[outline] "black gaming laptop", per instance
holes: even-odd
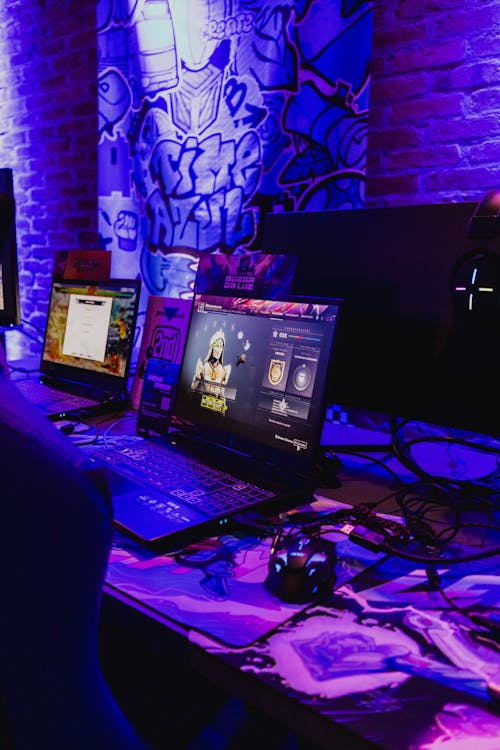
[[[91,451],[90,466],[107,466],[116,525],[146,545],[174,549],[224,527],[236,515],[250,508],[269,509],[308,499],[315,486],[313,470],[324,418],[324,394],[341,301],[305,299],[296,302],[199,295],[195,296],[177,388],[173,427],[166,436],[148,437],[132,436],[105,442]],[[159,377],[158,388],[166,387]]]

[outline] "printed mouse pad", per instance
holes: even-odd
[[[264,588],[264,582],[268,573],[271,539],[247,533],[222,535],[204,540],[180,553],[167,555],[156,555],[121,535],[117,535],[108,566],[106,583],[127,597],[171,620],[186,630],[193,629],[232,647],[247,646],[259,639],[312,603],[308,602],[297,604],[283,602]],[[336,579],[334,589],[343,585],[380,560],[384,555],[363,548],[351,542],[341,532],[329,532],[327,538],[337,544]],[[332,510],[346,506],[329,499],[320,498],[300,510]]]

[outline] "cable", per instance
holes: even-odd
[[[425,435],[401,441],[400,436],[403,430],[412,420],[403,420],[399,425],[396,419],[391,422],[393,438],[394,454],[403,465],[423,480],[427,481],[437,489],[443,499],[444,493],[448,493],[453,499],[453,503],[463,508],[483,506],[497,510],[500,505],[500,472],[498,468],[500,461],[500,449],[491,444],[486,444],[454,436],[440,435]],[[447,476],[433,474],[422,468],[411,453],[412,448],[419,445],[431,443],[445,445],[450,449],[457,446],[466,448],[474,453],[494,456],[496,460],[496,468],[475,478],[451,478]]]
[[[340,446],[321,446],[323,450],[330,450],[337,454],[351,455],[368,460],[383,468],[398,484],[402,484],[403,482],[396,472],[386,465],[383,460],[366,453],[358,451],[353,448],[343,448]]]
[[[125,421],[138,418],[136,414],[132,415],[128,415],[120,418],[111,423],[101,436],[106,447],[116,448],[114,446],[107,443],[107,439],[112,429],[117,425]],[[116,436],[120,438],[125,437],[122,435]]]
[[[462,615],[474,624],[483,628],[494,634],[497,640],[500,636],[500,622],[481,614],[472,614],[465,609],[457,605],[452,598],[448,596],[446,592],[442,587],[439,576],[435,568],[434,564],[430,564],[425,571],[429,583],[433,590],[438,591],[441,596],[450,608]],[[497,648],[497,643],[491,644]],[[483,636],[482,632],[477,634]],[[487,644],[491,645],[489,639]]]
[[[376,551],[393,555],[409,561],[427,564],[448,565],[470,562],[494,556],[500,555],[500,547],[495,547],[479,552],[453,557],[449,556],[438,557],[428,554],[424,555],[403,550],[400,545],[408,543],[412,536],[417,541],[411,530],[402,524],[379,516],[374,513],[373,506],[362,505],[336,511],[322,517],[322,522],[337,523],[345,521],[343,530],[351,540],[366,548]],[[490,528],[489,524],[478,524],[482,527]],[[443,545],[450,540],[438,540]],[[456,523],[452,529],[455,533]]]
[[[38,373],[39,372],[39,368],[28,369],[23,367],[17,367],[10,365],[9,368],[9,372],[12,373],[16,372],[27,375],[30,375],[34,373]]]
[[[465,563],[500,555],[500,547],[495,547],[485,551],[459,557],[434,557],[403,552],[403,550],[395,548],[386,543],[380,550],[407,560],[422,563],[430,563],[448,566],[446,565]]]
[[[444,435],[434,435],[428,434],[421,437],[408,439],[401,443],[399,436],[407,425],[411,423],[415,424],[415,420],[402,420],[399,425],[396,419],[391,421],[393,450],[395,455],[404,466],[419,476],[423,476],[430,479],[439,479],[450,480],[450,477],[446,475],[431,474],[423,469],[411,454],[411,448],[417,445],[437,443],[444,444],[450,447],[461,446],[475,452],[494,455],[497,459],[497,465],[500,461],[500,447],[454,436]],[[470,487],[471,482],[480,483],[490,479],[496,472],[489,473],[471,480],[465,480],[455,479],[451,480],[457,484],[463,483]]]
[[[412,485],[402,489],[397,495],[398,505],[406,524],[415,538],[422,542],[433,545],[449,543],[458,533],[461,521],[460,506],[450,489],[438,483],[431,483],[420,480]],[[434,529],[436,524],[443,525],[443,519],[436,520],[433,514],[444,511],[452,512],[453,520],[451,526],[442,530],[437,534]],[[405,497],[411,492],[416,493],[409,497]],[[425,490],[423,496],[419,490]]]

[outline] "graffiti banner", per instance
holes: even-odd
[[[99,103],[99,228],[101,248],[112,250],[112,275],[125,277],[141,275],[145,294],[190,298],[199,257],[208,253],[234,254],[258,247],[261,216],[267,211],[353,208],[363,206],[372,18],[372,2],[358,0],[98,0]]]

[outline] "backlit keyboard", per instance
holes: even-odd
[[[215,516],[231,511],[243,509],[253,504],[274,496],[274,492],[241,480],[236,477],[205,464],[189,456],[182,454],[173,446],[166,443],[159,445],[135,436],[127,436],[116,440],[111,447],[104,445],[92,449],[90,455],[100,461],[105,463],[117,473],[130,478],[140,484],[160,489],[169,496],[185,502],[193,506],[198,506],[207,514]]]
[[[95,405],[96,401],[89,398],[80,396],[55,389],[36,380],[28,379],[23,379],[14,381],[16,386],[29,402],[47,411],[52,411],[56,412],[61,410],[70,411],[76,410]]]

